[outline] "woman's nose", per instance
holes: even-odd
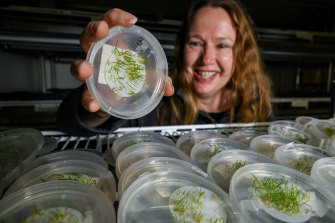
[[[215,60],[215,49],[213,49],[213,48],[209,46],[205,46],[202,53],[201,58],[202,56],[202,62],[205,64],[212,64]]]

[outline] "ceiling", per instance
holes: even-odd
[[[254,21],[256,27],[290,30],[303,30],[323,32],[334,32],[335,0],[239,0],[242,2]],[[70,10],[92,12],[101,14],[111,8],[120,8],[129,11],[136,15],[139,19],[153,21],[172,20],[182,20],[190,5],[199,0],[167,0],[163,1],[155,0],[90,0],[2,0],[0,6],[5,7],[16,5],[21,6],[25,6],[41,8],[49,8],[65,10]]]

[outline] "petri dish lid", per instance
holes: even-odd
[[[66,214],[66,217],[70,218],[74,221],[67,221],[70,222],[116,222],[115,210],[112,203],[104,193],[92,186],[71,181],[56,181],[54,182],[48,182],[32,186],[12,194],[0,200],[0,222],[14,223],[21,222],[49,222],[51,213],[54,212],[56,218],[58,213]]]
[[[206,178],[209,176],[206,173],[196,166],[190,163],[183,160],[178,159],[169,157],[151,157],[138,161],[134,163],[125,170],[121,176],[118,183],[118,193],[120,197],[128,187],[138,178],[150,173],[162,171],[177,171],[188,172],[193,173]]]
[[[332,121],[315,119],[309,124],[311,130],[318,138],[322,138],[335,139],[335,122]]]
[[[328,158],[322,158],[316,161],[312,167],[311,176],[313,178],[322,185],[323,185],[333,194],[335,194],[335,157],[330,157]]]
[[[1,152],[0,150],[0,199],[2,196],[2,194],[5,189],[18,177],[22,161],[20,154],[15,151]]]
[[[120,152],[121,152],[126,148],[132,145],[143,142],[159,142],[164,143],[168,145],[175,146],[175,143],[170,139],[158,133],[145,131],[136,131],[138,132],[128,133],[116,139],[113,143],[113,144],[111,148],[113,156],[116,159]]]
[[[59,161],[43,165],[34,169],[22,176],[17,179],[8,189],[5,194],[5,196],[27,187],[45,182],[52,181],[75,181],[87,184],[93,185],[97,188],[101,190],[112,200],[114,200],[116,192],[116,184],[115,179],[113,175],[109,170],[102,166],[94,162],[85,160],[66,160],[64,161]]]
[[[22,171],[20,175],[23,175],[31,170],[40,166],[58,161],[71,160],[85,160],[94,162],[103,166],[108,169],[108,165],[107,163],[102,157],[97,154],[92,152],[89,150],[64,150],[66,151],[61,151],[48,154],[41,156],[40,156],[27,165]]]
[[[37,154],[44,142],[44,138],[42,134],[38,131],[34,129],[24,128],[20,129],[16,129],[5,131],[0,133],[0,152],[8,152],[13,151],[17,152],[20,156],[22,160],[22,166],[25,166],[36,157]]]
[[[227,138],[212,138],[210,139],[206,139],[199,142],[194,145],[191,151],[191,158],[193,163],[204,171],[207,172],[207,167],[208,163],[212,157],[221,152],[226,150],[230,150],[241,149],[246,150],[250,147],[240,142]]]
[[[240,168],[246,165],[257,163],[274,163],[278,164],[276,161],[268,157],[253,151],[247,150],[240,150],[229,150],[223,151],[212,158],[209,162],[208,166],[207,173],[210,179],[218,185],[224,190],[228,193],[229,191],[229,187],[233,174]]]
[[[53,151],[57,148],[58,142],[55,138],[49,137],[44,137],[44,142],[40,150],[39,149],[37,156],[42,155],[47,154]]]
[[[311,175],[311,170],[315,161],[322,158],[330,157],[332,155],[325,150],[310,145],[300,144],[288,143],[290,144],[283,145],[277,148],[274,155],[274,159],[283,165],[294,169],[306,174],[307,175]]]
[[[243,130],[237,131],[233,133],[229,136],[229,138],[240,142],[245,144],[249,146],[252,139],[258,136],[267,134],[267,132],[253,130],[247,129],[245,130]]]
[[[119,180],[122,174],[129,166],[138,161],[146,158],[155,157],[170,157],[180,159],[190,163],[192,163],[190,157],[186,155],[183,151],[181,151],[175,147],[161,143],[155,142],[142,142],[144,143],[139,143],[128,147],[119,154],[116,160],[115,168],[116,174]]]
[[[249,222],[265,222],[269,223],[276,222],[287,222],[291,223],[306,222],[332,222],[335,218],[335,196],[327,191],[322,185],[309,176],[290,168],[280,165],[269,163],[258,163],[256,164],[250,164],[243,167],[236,171],[232,178],[229,190],[230,197],[234,205],[238,206],[243,213],[249,217]],[[273,190],[266,190],[271,187],[279,193],[273,193]]]
[[[298,116],[297,118],[296,116],[295,122],[296,122],[304,126],[308,127],[310,123],[314,120],[315,120],[315,118],[308,116]]]
[[[176,147],[180,149],[186,153],[186,154],[190,155],[192,147],[197,143],[205,139],[214,138],[225,138],[227,137],[218,132],[213,131],[199,130],[195,130],[197,131],[192,131],[184,134],[180,136],[176,142]]]
[[[237,208],[232,205],[229,196],[215,184],[207,179],[191,173],[183,172],[157,172],[148,174],[135,180],[124,193],[120,201],[118,209],[118,223],[133,222],[200,222],[198,218],[202,217],[202,222],[227,222],[242,222],[242,217]],[[183,207],[179,207],[178,201],[183,201],[179,203]],[[195,201],[200,206],[194,206]],[[181,213],[183,208],[184,214]],[[185,196],[187,194],[190,196]]]
[[[310,139],[315,137],[311,131],[306,127],[296,122],[292,121],[283,120],[281,121],[275,121],[269,125],[268,132],[269,134],[273,134],[280,135],[287,138],[293,139],[302,143],[305,143]]]
[[[98,100],[103,110],[114,116],[125,119],[133,119],[141,117],[147,114],[155,108],[162,98],[164,93],[168,75],[168,66],[166,57],[163,49],[157,39],[150,33],[147,30],[135,25],[129,28],[120,26],[113,27],[109,31],[108,36],[92,45],[87,55],[87,60],[93,65],[93,74],[86,82],[89,90],[94,98]]]
[[[269,157],[270,158],[274,158],[274,154],[276,149],[280,146],[290,143],[294,142],[295,143],[302,143],[291,138],[287,138],[280,135],[261,135],[263,136],[258,136],[253,139],[250,143],[250,146],[251,150]]]

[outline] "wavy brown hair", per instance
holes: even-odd
[[[269,117],[272,112],[271,101],[271,92],[270,81],[263,69],[258,47],[255,39],[255,35],[252,28],[252,23],[250,18],[244,10],[240,3],[235,0],[210,0],[206,1],[202,1],[197,4],[190,10],[180,31],[176,42],[175,61],[171,76],[175,89],[181,89],[183,93],[184,101],[177,96],[169,97],[169,102],[163,103],[158,110],[158,124],[193,124],[197,117],[199,110],[197,97],[194,93],[193,84],[186,77],[184,69],[184,48],[188,40],[188,33],[197,12],[204,7],[219,7],[225,10],[229,15],[231,19],[233,28],[236,30],[236,40],[233,47],[234,61],[234,69],[231,80],[227,84],[223,90],[228,89],[233,92],[230,100],[231,104],[230,113],[230,122],[238,121],[239,122],[259,122],[268,121]]]

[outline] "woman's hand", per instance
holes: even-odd
[[[91,45],[107,36],[110,28],[119,25],[129,27],[135,24],[137,20],[135,16],[127,12],[120,9],[112,9],[107,12],[97,21],[90,22],[85,28],[82,33],[80,39],[80,43],[86,54],[87,53]],[[72,63],[70,71],[73,77],[80,81],[84,82],[93,74],[93,69],[91,65],[88,61],[84,60],[80,60]],[[81,101],[83,106],[87,111],[92,112],[97,112],[97,114],[103,117],[108,115],[100,109],[100,105],[98,101],[92,97],[90,93],[86,87],[83,93]],[[170,77],[166,87],[165,96],[169,96],[173,95],[174,89]]]

